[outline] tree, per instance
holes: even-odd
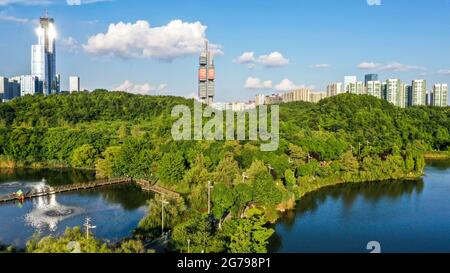
[[[90,144],[86,144],[78,148],[73,151],[72,160],[72,165],[73,167],[84,168],[93,168],[96,161],[96,158],[98,153],[96,149]]]
[[[292,187],[297,184],[296,183],[297,181],[294,173],[291,169],[287,169],[285,172],[285,178],[286,184],[288,187]]]
[[[158,175],[161,180],[169,184],[174,184],[182,180],[186,169],[185,160],[183,156],[180,152],[169,152],[164,155],[159,163],[158,171]]]
[[[213,174],[213,180],[218,182],[222,182],[229,186],[231,186],[232,185],[234,181],[240,181],[240,172],[238,164],[234,159],[232,154],[227,154],[224,159],[220,161],[216,168],[214,173]]]
[[[112,147],[108,147],[102,154],[102,158],[98,159],[96,166],[96,173],[98,177],[103,177],[108,178],[113,177],[115,172],[117,172],[117,168],[118,168],[117,164],[118,156],[120,155],[121,151],[121,147],[119,146],[114,146]]]
[[[225,213],[229,211],[234,204],[235,202],[235,197],[233,194],[233,190],[224,183],[215,183],[214,186],[212,193],[212,200],[213,206],[212,211],[215,218],[221,220]]]
[[[273,229],[265,227],[267,221],[260,215],[255,215],[248,218],[234,219],[225,223],[223,231],[224,235],[228,242],[227,247],[228,252],[233,253],[267,253],[267,249],[268,241],[274,233]]]
[[[216,233],[213,226],[206,215],[202,215],[198,213],[193,213],[188,220],[176,226],[173,231],[172,236],[172,247],[178,251],[194,253],[218,253],[224,250],[223,240]]]
[[[351,173],[358,171],[359,167],[359,163],[357,159],[356,159],[351,151],[347,151],[341,158],[340,163],[341,161],[341,167],[343,171]]]

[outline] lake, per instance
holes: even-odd
[[[115,242],[130,236],[137,225],[146,213],[147,207],[145,202],[153,196],[143,192],[136,185],[120,185],[85,191],[73,192],[38,198],[25,202],[22,206],[19,202],[14,203],[0,204],[0,243],[6,245],[13,245],[17,247],[24,247],[28,239],[36,232],[46,235],[52,234],[57,235],[62,234],[67,227],[82,226],[86,217],[90,217],[96,228],[92,230],[97,238],[105,239]],[[1,170],[0,175],[0,195],[10,193],[21,189],[25,192],[31,189],[46,186],[54,186],[95,180],[94,174],[88,171],[70,170],[42,170],[38,171],[28,170]]]
[[[275,225],[276,233],[271,242],[271,251],[282,253],[349,253],[368,253],[367,244],[372,241],[378,242],[381,246],[381,252],[404,252],[408,253],[437,252],[450,253],[450,161],[434,161],[427,164],[425,178],[413,181],[395,181],[340,185],[326,188],[310,194],[300,201],[296,210],[286,213],[280,221]]]

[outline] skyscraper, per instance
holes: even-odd
[[[53,18],[49,18],[47,15],[40,18],[39,25],[36,31],[38,38],[38,44],[32,46],[32,51],[31,70],[32,76],[38,77],[43,84],[43,91],[44,95],[48,95],[59,92],[59,84],[56,69],[56,49],[55,45],[56,35],[56,31]]]
[[[77,76],[71,76],[69,79],[69,92],[79,92],[80,90],[80,78]]]
[[[439,107],[444,107],[448,106],[448,85],[446,84],[436,84],[433,86],[433,90],[431,98],[431,105]]]
[[[205,51],[201,52],[199,61],[200,65],[199,72],[199,87],[198,96],[201,102],[210,105],[213,103],[215,94],[215,69],[213,57],[209,49],[207,40],[205,46]]]
[[[378,74],[369,74],[365,75],[365,84],[367,87],[368,82],[371,81],[378,81]]]
[[[421,106],[427,105],[427,85],[426,80],[414,80],[412,83],[412,106]]]

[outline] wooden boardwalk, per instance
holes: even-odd
[[[152,183],[148,181],[144,180],[134,180],[131,178],[118,178],[114,179],[108,179],[76,184],[54,187],[48,187],[42,190],[33,190],[25,194],[25,199],[31,199],[51,195],[68,192],[77,191],[87,190],[102,187],[115,185],[135,182],[141,189],[145,191],[149,191],[164,195],[173,198],[181,198],[180,194],[175,192],[156,185],[156,183]],[[0,196],[0,204],[3,203],[10,202],[18,200],[16,193],[11,193],[11,194]]]
[[[142,190],[147,191],[149,191],[163,195],[174,198],[179,198],[182,196],[178,193],[159,186],[154,183],[144,180],[141,179],[141,180],[134,181],[136,182],[136,184],[140,186]]]
[[[130,178],[115,178],[117,179],[112,179],[98,180],[96,181],[77,184],[67,185],[55,187],[48,187],[42,190],[33,190],[25,194],[25,199],[31,199],[44,196],[67,192],[78,191],[91,189],[108,186],[122,184],[127,183],[131,183],[133,180]],[[18,200],[16,194],[12,192],[12,194],[0,196],[0,203],[10,202],[13,201]]]

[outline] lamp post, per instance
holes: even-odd
[[[187,240],[188,244],[188,253],[190,253],[190,239]]]
[[[84,225],[86,229],[86,238],[89,239],[89,230],[91,229],[95,229],[96,227],[97,226],[92,226],[90,223],[91,220],[88,216],[85,221]]]
[[[211,181],[208,181],[208,186],[207,184],[208,192],[208,214],[212,213],[211,212],[211,190],[213,187]]]

